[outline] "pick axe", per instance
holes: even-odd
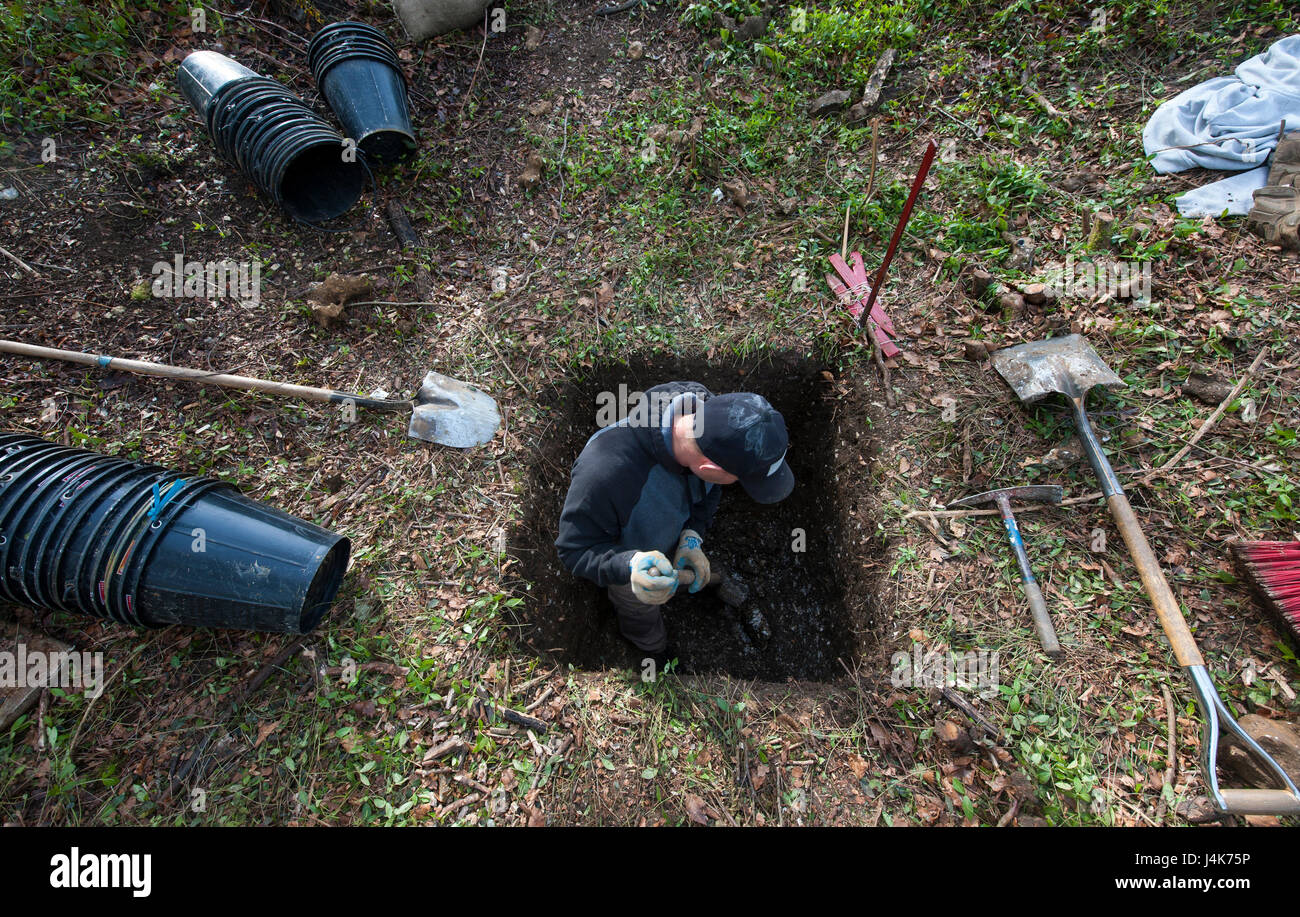
[[[993,503],[999,510],[1020,568],[1023,587],[1029,602],[1036,631],[1044,650],[1050,657],[1055,658],[1061,654],[1061,649],[1040,588],[1032,571],[1025,546],[1010,506],[1011,501],[1059,504],[1062,499],[1062,487],[1053,485],[1034,485],[998,489],[950,502],[949,507],[973,507]]]

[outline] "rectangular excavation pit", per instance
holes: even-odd
[[[715,587],[690,596],[683,587],[664,608],[670,641],[677,649],[681,672],[718,672],[770,681],[839,679],[854,663],[875,618],[876,566],[867,564],[881,555],[869,479],[874,451],[867,384],[852,377],[840,379],[822,361],[792,352],[776,351],[708,361],[703,355],[638,354],[625,363],[601,363],[541,398],[549,412],[530,472],[525,517],[511,534],[509,551],[518,561],[520,604],[509,623],[514,640],[530,651],[583,668],[634,667],[643,655],[620,637],[613,607],[602,588],[567,572],[553,547],[572,464],[598,426],[598,410],[613,403],[626,406],[635,393],[672,380],[700,382],[716,395],[747,390],[763,395],[784,417],[791,440],[787,458],[797,483],[787,500],[767,506],[753,502],[738,484],[727,486],[703,547],[712,564],[733,572],[748,587],[749,600],[738,609],[728,608]],[[760,610],[771,635],[765,641],[751,620],[754,608]]]

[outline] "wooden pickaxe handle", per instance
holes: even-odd
[[[696,578],[694,572],[689,569],[682,569],[678,571],[678,580],[680,585],[687,586],[694,585]],[[718,570],[712,570],[707,586],[715,586],[721,583],[723,578],[722,572]]]

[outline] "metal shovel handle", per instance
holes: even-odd
[[[1138,569],[1143,585],[1180,665],[1185,668],[1192,682],[1206,725],[1201,748],[1203,775],[1211,802],[1218,811],[1231,814],[1300,814],[1300,791],[1279,764],[1236,721],[1219,696],[1194,638],[1159,564],[1092,428],[1083,403],[1086,393],[1070,398],[1081,442],[1106,496],[1110,512]],[[1223,727],[1234,734],[1255,758],[1271,771],[1282,785],[1281,789],[1219,788],[1217,772],[1217,757],[1220,734]]]
[[[389,411],[410,410],[411,402],[403,400],[377,399],[321,388],[206,371],[197,369],[45,347],[7,340],[0,340],[0,351],[22,356],[56,360],[95,367],[216,385],[223,387],[322,402],[344,403],[351,402],[359,407]]]

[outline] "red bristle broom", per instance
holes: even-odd
[[[1266,608],[1273,613],[1293,642],[1300,644],[1300,541],[1260,541],[1256,542],[1236,542],[1229,546],[1242,572],[1262,599]]]

